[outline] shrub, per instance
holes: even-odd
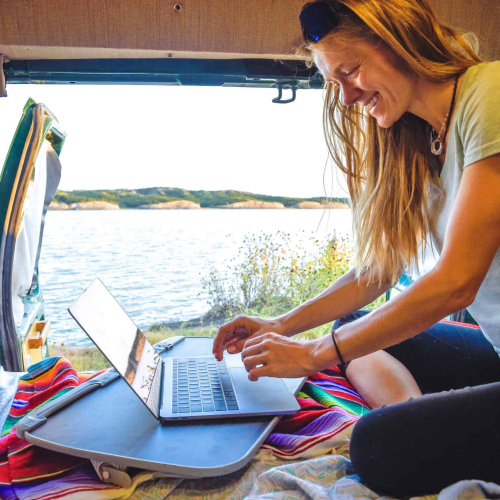
[[[225,314],[237,311],[252,314],[276,315],[281,314],[315,296],[349,269],[350,244],[345,240],[334,237],[325,242],[315,240],[301,241],[298,246],[293,245],[289,234],[279,232],[275,234],[247,235],[239,252],[239,258],[229,263],[227,270],[223,273],[211,268],[208,277],[203,280],[203,286],[209,295],[209,303],[213,313]]]
[[[293,245],[289,234],[280,232],[273,234],[247,235],[239,252],[239,258],[230,262],[225,272],[220,272],[212,267],[203,282],[203,288],[209,293],[210,316],[229,318],[237,314],[271,317],[283,314],[314,297],[323,291],[351,268],[352,244],[347,238],[335,236],[323,241],[316,239],[302,240],[299,245]],[[296,337],[304,339],[316,338],[330,330],[331,325],[326,324]],[[373,310],[386,300],[383,296],[366,307]]]

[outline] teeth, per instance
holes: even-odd
[[[376,93],[366,106],[366,107],[368,110],[369,111],[373,108],[378,101],[379,94],[377,93]]]

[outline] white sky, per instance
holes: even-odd
[[[271,99],[277,96],[277,89],[203,87],[43,85],[7,85],[9,97],[0,99],[0,165],[2,165],[25,103],[29,97],[48,106],[68,135],[61,157],[63,172],[60,189],[130,189],[148,187],[176,187],[194,190],[216,190],[231,189],[263,194],[296,197],[324,196],[323,177],[327,155],[322,129],[322,90],[299,90],[296,102],[289,104],[272,104]],[[340,186],[329,162],[327,169],[326,183],[329,196],[348,196]]]

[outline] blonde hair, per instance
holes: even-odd
[[[428,228],[427,191],[430,183],[438,181],[438,174],[431,161],[428,123],[422,119],[407,112],[389,128],[384,129],[358,104],[347,107],[340,100],[340,89],[327,82],[323,115],[325,138],[331,155],[336,165],[345,173],[353,210],[353,227],[356,245],[355,262],[357,276],[365,275],[370,281],[395,283],[404,268],[418,267],[419,248],[427,241]],[[318,43],[304,45],[298,52],[312,62],[313,51],[320,50],[333,40],[340,41],[365,40],[380,44],[397,58],[399,67],[407,73],[433,82],[445,82],[482,61],[462,35],[439,21],[427,0],[337,0],[350,9],[340,15],[339,26]]]

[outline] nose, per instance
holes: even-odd
[[[342,82],[344,83],[340,83],[342,94],[342,101],[345,106],[349,106],[355,103],[360,99],[362,95],[362,91],[358,88],[351,84],[347,82]]]

